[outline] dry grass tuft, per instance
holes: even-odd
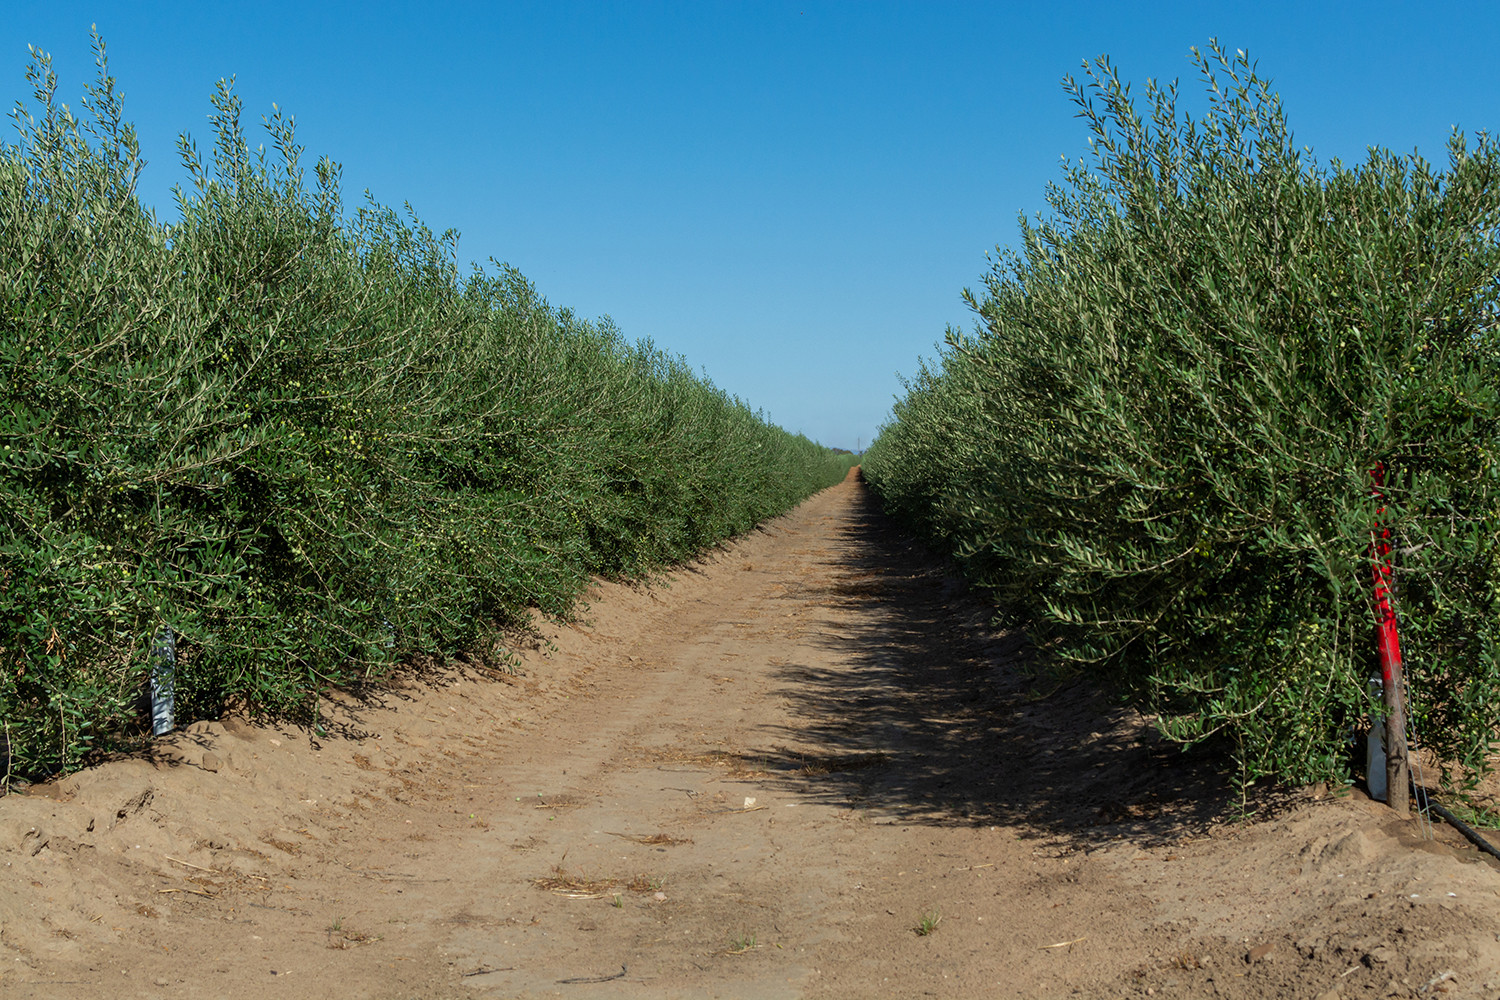
[[[344,933],[330,933],[326,946],[331,949],[340,950],[345,950],[381,940],[381,938],[360,932],[346,932]]]
[[[654,846],[676,846],[693,842],[691,838],[680,838],[661,833],[646,836],[617,833],[611,833],[611,835],[643,845]]]
[[[579,796],[564,793],[544,795],[538,792],[531,808],[543,810],[578,808],[583,802]]]
[[[580,899],[605,898],[614,888],[640,893],[654,892],[662,888],[662,879],[644,875],[637,875],[624,880],[614,877],[591,877],[569,872],[557,866],[552,875],[531,880],[536,888],[571,898]]]
[[[861,770],[889,765],[890,759],[886,753],[877,751],[873,753],[856,753],[815,756],[800,755],[802,763],[799,773],[807,775],[820,775]]]
[[[753,760],[738,752],[729,750],[690,750],[674,747],[636,747],[627,748],[634,761],[645,763],[685,765],[691,767],[721,767],[727,770],[727,777],[738,779],[750,779],[767,776],[768,772],[760,760]]]

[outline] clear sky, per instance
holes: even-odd
[[[1450,128],[1500,130],[1495,64],[1500,47],[1500,2],[1004,3],[759,2],[331,3],[101,2],[5,0],[0,25],[0,102],[24,97],[28,43],[53,54],[63,98],[74,104],[93,71],[88,29],[97,23],[148,163],[140,193],[165,221],[175,217],[169,190],[182,179],[174,143],[182,130],[209,146],[208,99],[218,78],[234,75],[251,124],[277,104],[295,118],[309,164],[324,153],[342,164],[346,204],[368,189],[384,204],[409,203],[434,230],[460,230],[460,264],[492,258],[516,265],[552,303],[613,318],[629,338],[652,338],[782,425],[836,447],[868,444],[919,356],[931,355],[947,324],[972,325],[959,293],[985,273],[987,251],[1015,243],[1017,213],[1037,213],[1062,157],[1083,154],[1086,136],[1058,82],[1084,60],[1106,52],[1129,80],[1182,78],[1184,105],[1202,110],[1188,48],[1217,36],[1228,49],[1246,48],[1281,92],[1298,141],[1324,159],[1360,160],[1370,144],[1441,159]]]

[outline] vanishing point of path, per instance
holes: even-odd
[[[582,625],[555,629],[513,677],[462,668],[336,707],[336,735],[323,739],[231,721],[195,725],[155,760],[118,762],[0,803],[0,842],[9,880],[0,894],[0,994],[9,997],[431,998],[1273,996],[1372,996],[1428,973],[1419,954],[1379,953],[1399,920],[1466,958],[1437,959],[1480,979],[1494,962],[1495,871],[1438,842],[1413,851],[1411,831],[1351,798],[1314,806],[1312,791],[1272,804],[1284,819],[1226,827],[1232,793],[1213,763],[1161,745],[1137,717],[1078,685],[1056,689],[1025,672],[1023,644],[988,627],[988,613],[932,558],[887,525],[855,476],[655,588],[600,587]],[[1426,879],[1452,890],[1416,917],[1411,887]],[[1489,892],[1483,920],[1464,903]]]

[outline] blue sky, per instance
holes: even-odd
[[[518,266],[552,302],[591,316],[609,314],[630,338],[651,338],[791,430],[848,449],[870,441],[919,356],[931,355],[947,324],[972,325],[959,293],[985,273],[987,251],[1015,242],[1017,213],[1036,213],[1063,157],[1083,154],[1086,136],[1058,82],[1084,60],[1107,52],[1128,80],[1182,78],[1184,106],[1202,109],[1188,50],[1217,36],[1228,49],[1247,48],[1282,94],[1297,139],[1323,159],[1360,160],[1370,144],[1441,158],[1450,127],[1500,130],[1494,54],[1500,50],[1500,3],[939,3],[440,3],[11,2],[0,24],[0,99],[8,107],[24,95],[28,43],[52,53],[64,99],[74,103],[92,72],[88,29],[97,23],[148,161],[141,197],[170,221],[179,131],[209,145],[208,99],[218,78],[234,75],[251,124],[277,104],[294,118],[310,159],[325,154],[342,163],[346,203],[368,189],[384,204],[409,203],[433,229],[459,229],[461,263],[492,258]]]

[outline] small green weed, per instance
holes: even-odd
[[[732,939],[725,954],[733,955],[742,954],[759,947],[756,934],[746,934],[740,937]]]
[[[935,932],[941,920],[941,916],[935,909],[924,913],[920,918],[913,930],[918,936],[928,936]]]
[[[1443,804],[1459,819],[1471,826],[1482,829],[1500,829],[1500,814],[1492,804],[1488,805],[1469,799],[1455,797],[1453,801],[1444,801]]]

